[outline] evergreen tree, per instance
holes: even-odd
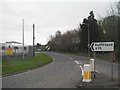
[[[80,29],[81,27],[80,31],[81,29],[80,34],[80,40],[81,50],[84,52],[86,52],[88,47],[88,33],[89,35],[89,44],[93,42],[100,41],[101,40],[100,37],[100,31],[99,27],[97,23],[97,21],[94,17],[93,11],[92,11],[88,14],[91,14],[87,17],[89,18],[84,18],[83,22],[84,23],[80,24]],[[89,33],[88,31],[89,29]]]

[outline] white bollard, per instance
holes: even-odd
[[[94,59],[90,59],[91,71],[92,72],[94,72]]]
[[[91,65],[89,64],[84,64],[83,71],[84,69],[83,82],[91,82]]]

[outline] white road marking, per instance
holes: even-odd
[[[75,60],[75,63],[78,64],[83,64],[79,62]]]
[[[74,62],[79,65],[80,65],[80,68],[82,72],[82,77],[84,75],[84,71],[82,66],[81,65],[83,64],[75,60]],[[100,73],[99,71],[95,70],[95,72]],[[92,72],[94,72],[93,70]]]
[[[96,73],[101,73],[99,71],[95,70]],[[94,72],[93,70],[92,72]]]
[[[84,71],[81,65],[80,64],[80,68],[82,72],[82,76],[85,74],[83,73]]]
[[[80,68],[82,72],[82,77],[84,73],[83,66],[82,68],[81,63],[75,60],[74,63],[75,61],[75,63],[80,65]]]
[[[72,60],[72,58],[70,57],[66,57],[68,58]]]

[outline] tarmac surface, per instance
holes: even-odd
[[[95,79],[92,78],[92,82],[88,84],[84,83],[81,82],[82,77],[81,72],[79,65],[76,64],[75,61],[78,61],[83,64],[88,63],[90,58],[86,57],[73,55],[69,54],[65,54],[53,52],[45,52],[49,55],[53,57],[53,62],[49,64],[34,70],[29,70],[26,72],[21,73],[9,76],[3,77],[2,80],[2,88],[81,88],[80,86],[82,85],[82,88],[88,87],[109,87],[117,87],[118,71],[118,65],[116,64],[113,65],[114,69],[114,74],[113,76],[115,81],[110,81],[111,77],[110,79],[111,71],[111,67],[110,69],[111,64],[108,62],[97,60],[96,61],[96,70],[100,72],[97,74]]]
[[[25,72],[9,76],[5,77],[2,78],[2,87],[5,88],[76,88],[76,84],[79,80],[79,79],[81,76],[81,72],[79,68],[75,62],[67,57],[65,57],[57,53],[48,53],[50,52],[46,53],[50,55],[53,57],[53,62],[49,64],[34,70],[30,70],[27,72]]]
[[[102,73],[96,73],[96,77],[94,79],[94,73],[92,73],[92,81],[90,82],[83,82],[82,79],[76,84],[76,87],[79,88],[119,88],[118,84],[118,80],[117,79],[113,79],[112,81],[111,77],[108,76]]]

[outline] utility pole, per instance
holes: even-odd
[[[89,46],[90,42],[89,38],[90,40],[89,29],[89,24],[87,24],[88,26],[88,58],[90,55],[90,51]]]
[[[35,52],[34,48],[35,38],[34,33],[35,35],[35,24],[33,24],[33,58],[35,55],[35,53],[34,50]]]
[[[24,58],[24,19],[22,20],[23,22],[23,42],[22,46],[23,52],[23,60]]]

